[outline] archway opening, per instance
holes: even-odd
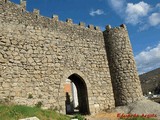
[[[71,74],[73,75],[70,75],[66,81],[66,86],[65,90],[66,94],[66,102],[65,100],[66,108],[66,114],[76,114],[76,113],[85,115],[90,114],[89,107],[88,98],[87,87],[85,82],[80,76],[76,74]]]

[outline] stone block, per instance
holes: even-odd
[[[10,86],[10,83],[7,83],[3,82],[2,85],[2,87],[7,88],[11,87]]]

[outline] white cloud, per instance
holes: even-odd
[[[147,23],[147,24],[142,25],[144,26],[140,26],[138,31],[140,32],[146,30],[151,26]]]
[[[152,48],[151,47],[147,47],[146,50],[145,50],[141,52],[137,55],[135,57],[136,62],[139,73],[140,74],[147,72],[156,68],[160,67],[160,42],[156,47]]]
[[[92,16],[99,15],[105,14],[104,13],[104,11],[100,9],[94,10],[92,9],[89,14]]]
[[[128,3],[125,11],[126,17],[125,19],[126,23],[131,23],[129,24],[135,25],[142,22],[142,20],[141,22],[142,18],[148,15],[148,13],[151,9],[150,5],[142,1],[143,2],[136,3],[138,4]]]
[[[159,2],[156,6],[156,8],[160,8],[160,4]]]
[[[155,26],[160,25],[160,13],[152,13],[150,17],[149,15],[149,22],[151,26]]]
[[[122,12],[126,1],[124,0],[108,0],[108,1],[112,7],[117,13],[121,13]]]
[[[149,16],[148,17],[146,21],[145,20],[145,24],[143,24],[143,25],[139,27],[139,31],[143,31],[146,30],[151,27],[155,27],[160,26],[160,13],[156,12],[158,13],[153,13]]]
[[[128,24],[135,25],[139,25],[139,27],[138,31],[143,31],[149,29],[151,27],[159,27],[160,23],[160,3],[158,3],[154,6],[151,5],[143,1],[141,1],[137,3],[127,3],[127,0],[108,0],[108,2],[110,5],[121,18],[125,20],[123,21]]]

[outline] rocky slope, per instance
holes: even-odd
[[[151,92],[155,94],[160,94],[160,68],[158,68],[156,69],[151,71],[143,74],[141,75],[139,75],[141,83],[142,89],[144,95],[148,94],[148,92]]]
[[[143,100],[137,101],[133,103],[131,103],[126,106],[121,106],[114,108],[116,109],[108,110],[108,111],[96,114],[97,115],[89,116],[88,115],[87,120],[119,120],[119,118],[137,118],[138,120],[138,117],[147,118],[153,118],[157,120],[160,120],[160,104],[157,103],[150,100],[148,100],[144,98]]]

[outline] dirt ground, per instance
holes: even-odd
[[[119,120],[119,118],[117,116],[118,113],[110,113],[102,112],[95,115],[91,116],[86,116],[86,119],[89,120]]]

